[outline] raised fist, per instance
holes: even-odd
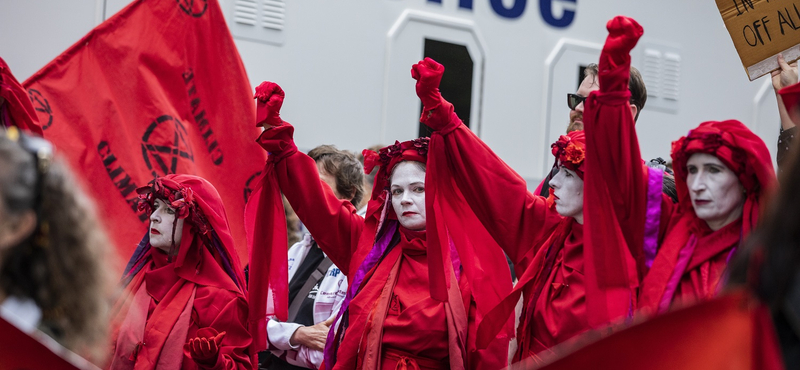
[[[427,57],[418,63],[413,65],[411,71],[412,78],[417,79],[416,88],[416,93],[422,102],[425,111],[431,110],[437,108],[441,103],[441,95],[439,90],[439,86],[444,72],[444,67],[433,59]]]
[[[631,18],[623,16],[616,16],[607,23],[607,29],[609,33],[603,48],[603,53],[628,55],[635,46],[640,38],[643,34],[643,27]]]
[[[271,126],[277,126],[281,125],[283,121],[280,117],[280,110],[285,96],[284,92],[279,85],[273,82],[265,81],[256,88],[254,97],[257,101],[256,114],[256,127],[264,126],[265,123]]]
[[[632,18],[621,16],[616,16],[607,23],[608,35],[600,56],[599,65],[599,83],[601,91],[622,91],[627,90],[627,86],[630,70],[630,52],[635,46],[643,33],[643,28]]]
[[[192,359],[199,365],[212,366],[216,364],[219,358],[219,351],[226,332],[218,333],[215,329],[208,327],[210,328],[201,328],[196,332],[197,337],[191,339],[185,344],[184,349],[190,353]]]

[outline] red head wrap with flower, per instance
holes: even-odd
[[[373,190],[373,199],[378,199],[383,191],[387,189],[389,185],[389,179],[395,166],[401,162],[406,161],[413,161],[420,162],[424,164],[427,162],[427,154],[430,139],[427,136],[413,140],[407,141],[401,143],[397,141],[392,145],[383,148],[376,152],[366,149],[361,152],[364,158],[364,169],[366,174],[370,174],[375,167],[379,165],[379,170],[376,175]]]
[[[216,189],[205,179],[190,175],[171,175],[154,179],[149,185],[137,189],[140,199],[139,210],[151,213],[156,199],[161,199],[175,209],[176,220],[181,219],[185,220],[181,242],[177,249],[173,262],[178,275],[185,279],[202,285],[213,286],[233,291],[246,292],[246,287],[242,269],[235,251],[233,241],[222,201]],[[149,239],[147,233],[129,262],[125,275],[134,275],[146,260],[150,250]],[[231,279],[219,279],[226,275]]]
[[[737,175],[739,181],[746,190],[746,199],[744,208],[743,225],[745,235],[756,225],[759,208],[759,203],[765,191],[769,191],[775,186],[776,178],[769,152],[763,141],[743,124],[736,120],[703,122],[686,136],[672,143],[672,151],[673,167],[680,206],[686,211],[692,209],[689,193],[686,183],[687,175],[687,162],[691,155],[697,153],[707,153],[715,156]]]
[[[567,135],[561,135],[557,141],[551,145],[552,153],[556,159],[554,166],[562,166],[577,173],[582,180],[584,176],[585,143],[585,135],[583,130],[569,132]]]

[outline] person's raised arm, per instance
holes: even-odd
[[[504,162],[483,142],[463,124],[454,111],[453,105],[442,98],[438,88],[445,68],[429,57],[412,67],[412,77],[417,80],[416,91],[424,106],[421,121],[435,130],[433,137],[440,135],[443,139],[447,163],[457,185],[469,204],[471,209],[493,237],[515,264],[527,255],[531,248],[541,245],[562,218],[555,211],[548,208],[545,198],[533,195],[528,191],[526,182]]]
[[[628,264],[620,252],[610,247],[618,246],[628,249],[635,260],[640,279],[644,272],[643,244],[647,207],[648,171],[642,161],[635,126],[633,106],[630,101],[631,94],[628,89],[631,66],[630,52],[643,34],[642,28],[634,19],[618,16],[608,22],[607,27],[609,33],[600,57],[598,69],[599,90],[591,93],[587,99],[583,117],[586,137],[584,216],[586,230],[585,245],[587,256],[597,267],[601,286],[628,286],[630,274],[624,272]],[[657,182],[659,201],[662,183]]]
[[[269,161],[274,161],[276,178],[281,190],[300,219],[314,237],[318,244],[334,263],[347,275],[350,265],[350,259],[356,247],[364,222],[350,202],[338,199],[328,185],[321,181],[316,163],[304,153],[298,151],[293,140],[294,127],[280,118],[279,112],[284,96],[283,90],[276,83],[266,82],[259,87],[267,102],[264,106],[265,112],[259,112],[267,117],[261,121],[269,124],[257,141],[269,154]]]

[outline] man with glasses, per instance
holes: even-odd
[[[593,63],[584,68],[584,78],[575,94],[567,94],[567,104],[570,109],[570,121],[567,129],[567,133],[574,131],[583,129],[583,121],[584,101],[592,91],[599,90],[599,82],[597,78],[598,70],[598,65]],[[629,83],[628,87],[631,94],[630,105],[632,114],[634,115],[634,121],[638,120],[639,113],[644,107],[647,97],[647,93],[645,85],[640,72],[635,68],[631,66]]]
[[[584,129],[583,122],[584,101],[592,91],[599,90],[598,69],[598,64],[592,63],[587,66],[584,70],[584,77],[576,92],[567,94],[567,106],[571,109],[569,114],[570,120],[566,132],[570,132]],[[634,115],[634,121],[638,120],[638,117],[645,104],[647,97],[647,93],[645,85],[640,72],[635,67],[631,67],[628,87],[631,93],[630,105],[632,114]],[[555,166],[548,175],[537,188],[535,194],[547,197],[549,194],[549,180],[557,173],[558,169]]]

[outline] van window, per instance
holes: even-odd
[[[426,38],[424,45],[424,57],[430,57],[445,66],[445,72],[439,87],[443,97],[454,105],[455,111],[462,120],[466,126],[470,127],[470,114],[471,110],[474,64],[465,45],[450,43]],[[432,132],[430,128],[419,122],[419,137],[431,136]],[[420,102],[420,115],[423,110]]]

